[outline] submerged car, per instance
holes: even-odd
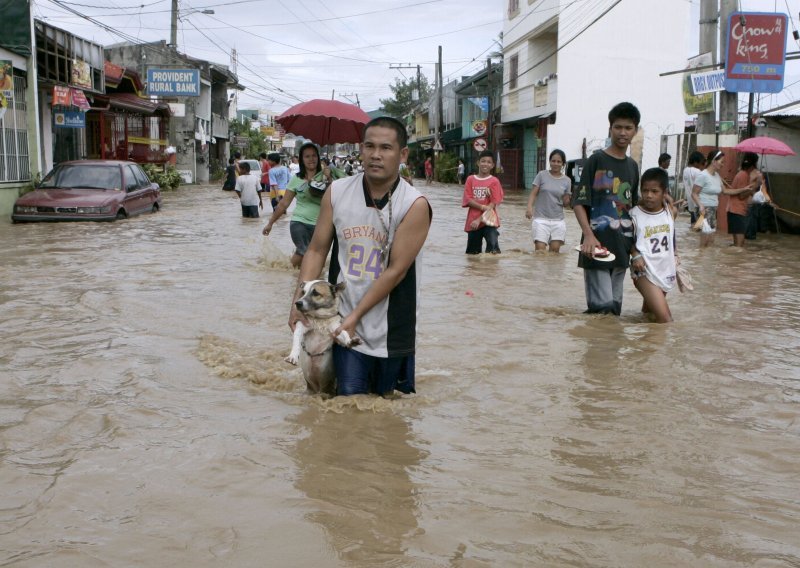
[[[37,185],[37,189],[18,198],[14,206],[12,217],[13,222],[50,221],[83,221],[87,220],[108,221],[125,218],[145,212],[157,212],[161,206],[161,195],[159,185],[151,182],[140,166],[133,162],[109,160],[81,160],[60,163]]]

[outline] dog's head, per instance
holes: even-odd
[[[346,287],[344,282],[340,283],[335,286],[324,280],[313,280],[300,283],[301,296],[294,304],[300,312],[307,316],[317,318],[321,318],[334,317],[338,312],[339,304],[338,293]]]

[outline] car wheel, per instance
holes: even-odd
[[[153,205],[151,211],[153,213],[157,213],[160,209],[158,203],[153,203]]]
[[[124,209],[120,209],[117,213],[116,218],[116,220],[120,220],[128,218],[127,217],[127,215]]]

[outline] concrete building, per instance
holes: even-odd
[[[194,58],[179,52],[163,41],[137,44],[126,42],[105,47],[105,56],[112,64],[137,70],[142,77],[147,77],[147,69],[186,69],[199,70],[200,78],[199,96],[179,96],[161,99],[170,103],[173,113],[170,125],[169,142],[176,150],[176,167],[187,183],[204,183],[209,181],[211,163],[225,165],[231,152],[229,137],[229,108],[230,102],[229,89],[243,90],[236,77],[226,66]]]
[[[660,73],[685,68],[689,29],[690,3],[659,0],[608,0],[598,3],[575,2],[570,0],[506,0],[503,44],[504,64],[502,127],[498,127],[498,140],[515,153],[521,165],[513,185],[529,188],[538,170],[546,168],[548,153],[555,148],[565,150],[568,160],[588,156],[592,151],[605,147],[608,134],[607,112],[618,102],[630,101],[640,109],[642,116],[639,135],[632,146],[632,155],[645,168],[657,165],[661,135],[683,131],[685,115],[681,94],[681,76],[658,77]]]

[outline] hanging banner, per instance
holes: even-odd
[[[488,120],[476,120],[471,122],[470,128],[471,130],[470,137],[481,136],[485,135],[487,131],[488,127]]]
[[[79,87],[91,89],[92,88],[91,73],[91,68],[88,63],[77,59],[72,59],[71,80],[71,84]]]
[[[777,93],[783,90],[784,79],[787,24],[788,18],[784,13],[756,13],[734,12],[729,18],[726,65],[726,90],[730,92],[750,92]]]
[[[2,91],[0,91],[0,119],[1,121],[6,112],[9,105],[9,101],[4,95]]]
[[[67,87],[57,85],[53,87],[52,106],[70,106],[72,102],[71,89]]]
[[[484,113],[488,113],[489,100],[488,97],[469,97],[468,100],[473,104],[479,107]]]
[[[8,99],[13,98],[14,85],[13,80],[13,65],[11,61],[0,59],[0,92]]]
[[[85,111],[89,110],[91,108],[89,103],[85,96],[84,92],[78,89],[71,89],[72,104],[80,109],[80,110]]]
[[[682,93],[684,104],[685,112],[690,115],[713,111],[715,107],[715,96],[712,91],[698,95],[694,94],[690,73],[685,73],[682,85]],[[713,62],[711,53],[704,53],[687,60],[687,69],[710,66]]]

